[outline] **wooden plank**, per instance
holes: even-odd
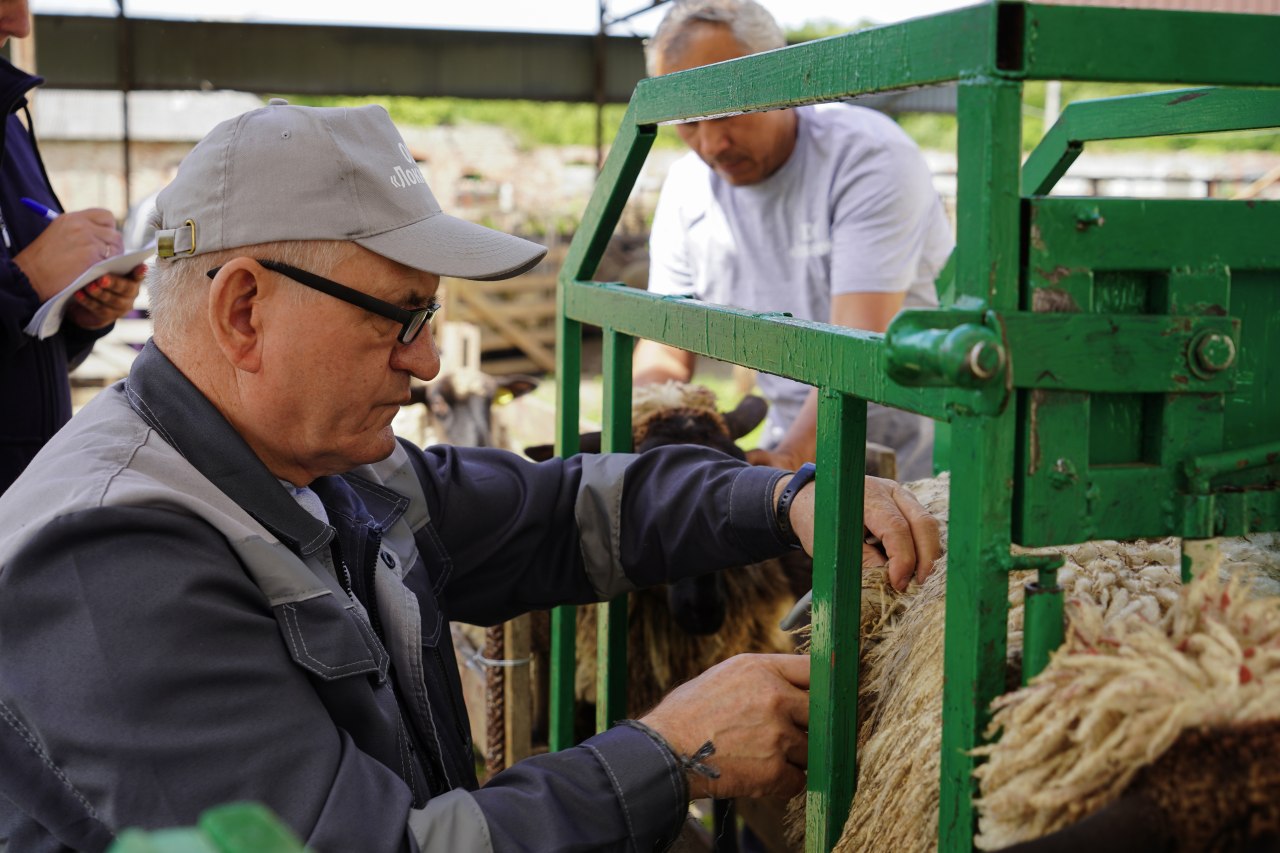
[[[514,349],[519,349],[516,343],[498,331],[482,327],[480,347],[481,352],[489,352]],[[553,346],[555,342],[555,328],[537,328],[525,330],[525,334],[529,339],[548,346]]]
[[[476,744],[483,746],[485,741],[485,679],[483,667],[479,665],[476,659],[479,650],[462,626],[453,622],[450,626],[455,654],[463,690],[463,696],[472,738]]]
[[[492,375],[511,374],[522,374],[539,373],[541,369],[526,357],[513,357],[487,359],[483,361],[484,372]]]
[[[508,661],[526,661],[508,666],[505,672],[504,689],[505,765],[510,766],[532,754],[532,687],[529,661],[531,657],[531,618],[528,613],[504,623],[504,656]]]
[[[548,321],[555,316],[554,294],[548,289],[546,299],[538,301],[525,299],[519,300],[509,300],[491,299],[495,312],[525,326],[541,325],[541,321]],[[454,315],[450,319],[471,320],[467,315],[473,313],[467,301],[470,296],[464,296],[456,302]],[[491,298],[496,294],[485,294]]]
[[[525,352],[534,363],[544,370],[555,371],[555,359],[554,352],[548,349],[543,343],[507,318],[493,311],[493,301],[478,291],[469,294],[472,306],[480,316],[492,326],[499,330],[519,348]]]
[[[539,294],[545,291],[553,297],[557,281],[555,275],[537,274],[530,274],[513,279],[493,282],[468,282],[466,287],[462,291],[464,295],[470,291],[479,290],[486,293],[525,294],[530,293]]]

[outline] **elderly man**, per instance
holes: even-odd
[[[692,152],[671,167],[661,194],[651,234],[650,292],[696,296],[702,300],[880,332],[902,307],[937,305],[933,284],[953,245],[950,229],[928,170],[915,144],[893,121],[871,110],[842,103],[742,115],[678,125],[677,130]],[[650,74],[667,74],[785,46],[785,36],[767,11],[752,0],[677,0],[646,48]],[[792,468],[816,457],[816,392],[805,385],[765,374],[757,382],[771,406],[760,448],[747,457],[753,462]],[[931,474],[932,421],[873,404],[868,407],[868,439],[895,448],[900,477],[914,480]],[[689,379],[695,355],[646,340],[635,352],[636,382]]]
[[[440,367],[428,325],[441,275],[483,280],[514,276],[538,263],[544,248],[444,215],[382,108],[314,109],[275,102],[220,125],[193,150],[157,203],[159,258],[148,280],[156,329],[126,380],[99,396],[58,435],[0,503],[0,813],[8,811],[12,849],[102,849],[119,827],[188,824],[214,803],[252,799],[269,805],[317,851],[654,849],[678,833],[690,795],[789,794],[802,787],[806,753],[808,661],[796,655],[731,659],[678,690],[641,720],[626,722],[569,750],[522,761],[479,789],[447,619],[491,624],[531,609],[605,599],[638,586],[771,556],[812,537],[812,487],[795,494],[788,518],[798,538],[786,536],[774,509],[790,476],[696,447],[531,463],[505,451],[410,446],[391,435],[390,420],[408,396],[410,376],[431,379]],[[926,572],[939,547],[933,519],[892,484],[871,481],[867,521],[899,572]]]

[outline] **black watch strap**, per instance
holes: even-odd
[[[816,468],[813,462],[805,462],[794,474],[783,490],[778,500],[775,511],[775,517],[781,539],[796,545],[800,545],[799,538],[791,526],[789,515],[792,503],[795,497],[805,485],[814,480],[816,472]]]

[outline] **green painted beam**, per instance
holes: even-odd
[[[980,5],[925,18],[862,30],[660,77],[640,81],[633,102],[638,105],[636,120],[642,124],[656,124],[712,116],[836,100],[857,95],[956,80],[964,73],[984,69],[988,64],[992,15],[990,6]]]
[[[1010,485],[1013,480],[1016,408],[1008,405],[1001,413],[985,417],[959,413],[951,420],[951,499],[945,648],[938,849],[944,853],[971,852],[975,825],[972,749],[979,744],[989,718],[989,702],[1004,691],[1007,609],[1007,574],[1011,542]],[[1021,84],[992,77],[962,81],[959,94],[957,245],[955,257],[958,296],[979,300],[997,313],[1018,309],[1021,221],[1018,187],[1021,140]]]
[[[583,215],[581,223],[570,246],[559,275],[560,284],[592,278],[606,248],[656,136],[656,128],[651,125],[641,125],[636,122],[637,101],[634,97],[623,118]]]
[[[575,746],[574,713],[576,670],[576,606],[564,605],[553,609],[551,613],[548,703],[549,747],[553,752]],[[566,457],[578,454],[580,443],[580,407],[579,380],[581,373],[582,332],[580,323],[569,318],[565,312],[563,287],[557,290],[557,370],[555,440],[557,454]]]
[[[624,595],[597,605],[597,669],[598,677],[596,721],[598,731],[604,731],[616,722],[629,716],[627,705],[627,688],[629,676],[627,667],[628,597]],[[633,449],[631,419],[632,382],[631,378],[633,339],[607,327],[603,332],[602,365],[603,373],[602,452],[629,452]]]
[[[1199,364],[1193,344],[1217,335],[1215,340],[1238,339],[1240,321],[1232,318],[1146,315],[1058,314],[1015,312],[1000,316],[1005,328],[1015,388],[1122,393],[1191,393],[1226,392],[1234,389],[1235,365],[1213,373],[1197,374],[1194,364]]]
[[[1029,195],[1046,195],[1090,141],[1258,129],[1280,126],[1280,91],[1202,88],[1150,93],[1070,103],[1024,163],[1022,174],[1023,192]]]
[[[1280,16],[1025,4],[1025,79],[1114,81],[1235,86],[1280,86],[1280,62],[1274,61],[1280,38]]]
[[[579,447],[580,391],[582,334],[581,323],[569,316],[566,304],[566,280],[593,275],[655,136],[655,128],[639,128],[633,121],[633,105],[625,115],[560,274],[560,285],[557,289],[557,400],[556,441],[557,453],[563,457],[577,454]],[[550,747],[557,750],[573,746],[576,612],[575,608],[567,606],[552,610],[549,704]],[[618,625],[618,619],[600,623]]]
[[[806,813],[806,843],[809,851],[830,851],[838,841],[849,812],[856,785],[856,726],[849,723],[858,719],[859,626],[861,609],[861,524],[865,479],[866,402],[825,388],[819,394],[816,496],[819,512],[816,519],[813,576],[810,717]]]
[[[1238,536],[1256,532],[1280,530],[1280,489],[1216,492],[1206,497],[1207,516],[1176,473],[1156,465],[1118,465],[1076,469],[1074,461],[1067,459],[1079,480],[1079,490],[1065,488],[1050,500],[1014,509],[1019,513],[1015,541],[1029,548],[1099,539],[1157,538],[1171,535],[1212,536]],[[1151,500],[1134,500],[1134,495],[1153,495]],[[1046,460],[1051,467],[1058,459]]]
[[[1225,266],[1234,269],[1265,269],[1275,267],[1276,251],[1274,242],[1259,236],[1280,234],[1280,201],[1233,201],[1222,199],[1125,199],[1048,197],[1028,200],[1030,223],[1028,272],[1033,287],[1054,287],[1061,278],[1086,269],[1117,271]]]
[[[837,391],[945,420],[946,416],[941,389],[909,388],[890,381],[884,373],[883,335],[797,319],[781,314],[759,314],[730,307],[705,304],[688,299],[657,296],[619,284],[563,281],[565,311],[577,321],[611,327],[630,335],[660,341],[682,349],[816,385],[824,383]]]

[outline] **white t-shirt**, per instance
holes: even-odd
[[[699,300],[760,311],[786,311],[799,318],[830,323],[831,295],[861,292],[905,292],[904,307],[937,306],[934,280],[955,245],[946,216],[918,147],[895,122],[874,110],[845,104],[797,107],[797,142],[791,156],[776,173],[756,185],[732,186],[691,152],[673,164],[663,186],[650,238],[650,292],[696,296]],[[763,373],[757,380],[771,407],[763,446],[773,447],[798,414],[810,387]]]

